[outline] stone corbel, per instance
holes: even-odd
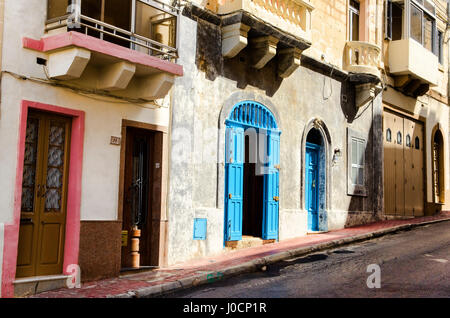
[[[302,50],[295,48],[288,48],[279,51],[278,56],[278,75],[282,78],[287,78],[300,66],[301,62],[301,56]]]
[[[261,36],[263,37],[253,38],[250,41],[251,54],[252,62],[252,66],[257,69],[261,69],[276,55],[277,51],[277,44],[279,40],[272,36]]]
[[[247,46],[248,42],[247,38],[250,27],[244,24],[240,23],[230,25],[222,27],[222,55],[227,58],[232,58],[236,56],[239,52]]]
[[[91,57],[90,51],[84,49],[78,48],[69,48],[71,49],[66,49],[49,54],[48,61],[48,74],[50,78],[62,80],[68,80],[80,78],[86,67]]]
[[[145,77],[139,79],[138,82],[136,96],[139,98],[147,100],[153,100],[163,98],[166,96],[173,85],[174,81],[174,75],[165,73],[157,73],[159,74],[152,75]]]
[[[355,90],[355,104],[357,108],[361,108],[360,107],[365,105],[369,102],[373,100],[378,93],[382,90],[382,88],[380,84],[369,83],[365,83],[365,84],[356,85]]]
[[[136,65],[126,62],[119,62],[114,64],[106,66],[102,69],[101,68],[98,84],[98,89],[107,90],[109,91],[125,89],[128,85],[136,71]]]

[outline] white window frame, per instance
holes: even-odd
[[[429,16],[432,20],[432,48],[431,52],[437,55],[437,20],[435,12],[432,12],[425,8],[424,4],[422,4],[416,0],[405,0],[404,13],[404,23],[403,30],[405,30],[403,38],[410,39],[414,40],[423,46],[424,46],[424,41],[425,33],[423,20],[425,15]],[[422,36],[421,43],[411,37],[411,23],[410,19],[411,9],[412,6],[416,7],[422,14],[421,24]],[[426,0],[422,0],[427,2],[434,7],[434,4]]]
[[[354,130],[350,128],[347,128],[347,194],[354,196],[367,196],[367,165],[365,156],[367,148],[367,139],[366,135],[360,132]],[[363,150],[363,158],[362,164],[358,163],[352,163],[353,141],[357,141],[357,143],[362,144]],[[362,169],[363,173],[363,180],[362,184],[354,184],[352,176],[352,168]]]
[[[359,30],[359,25],[361,22],[361,18],[360,11],[361,10],[356,8],[351,5],[351,1],[349,0],[348,4],[349,4],[348,16],[349,22],[349,40],[352,41],[353,41],[353,33],[352,35],[353,25],[352,14],[354,14],[358,16],[358,41],[360,37]],[[361,2],[357,0],[354,0],[360,4],[360,9],[361,7]]]

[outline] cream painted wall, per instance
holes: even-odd
[[[0,127],[0,165],[1,169],[0,188],[0,222],[11,222],[14,200],[14,188],[16,175],[20,108],[22,99],[85,111],[85,131],[82,178],[81,220],[116,220],[117,216],[120,146],[110,145],[110,136],[121,136],[122,119],[132,120],[164,126],[169,126],[169,97],[158,102],[162,107],[147,104],[139,105],[97,95],[93,96],[75,92],[71,90],[19,79],[3,72],[1,86]],[[4,72],[11,72],[29,78],[46,79],[43,66],[36,64],[36,58],[41,54],[21,47],[23,37],[38,39],[44,36],[44,22],[46,14],[46,2],[41,0],[29,0],[25,1],[10,1],[5,3],[5,22],[2,68]],[[25,16],[27,23],[23,23]]]

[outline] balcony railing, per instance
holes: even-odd
[[[314,8],[309,0],[251,0],[229,1],[211,0],[209,6],[219,14],[227,14],[241,10],[248,12],[261,20],[295,36],[303,39],[310,40],[311,20],[311,14]]]
[[[45,31],[50,32],[58,29],[65,28],[71,31],[75,31],[94,36],[98,38],[124,46],[137,51],[143,52],[150,55],[159,57],[164,60],[175,60],[178,56],[177,48],[159,42],[155,40],[104,22],[90,17],[84,14],[67,14],[59,17],[47,20]],[[160,15],[167,14],[176,19],[180,12],[180,9],[157,0],[151,0],[159,6],[153,8],[160,12]],[[78,28],[72,28],[74,24]],[[177,30],[174,30],[176,38]],[[143,1],[146,5],[150,5]],[[165,21],[170,19],[163,19]]]
[[[381,49],[376,45],[367,42],[357,41],[350,41],[346,43],[344,54],[344,63],[343,68],[347,71],[352,73],[373,75],[379,78],[380,76],[380,72],[379,70],[381,58]]]

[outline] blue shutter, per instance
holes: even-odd
[[[226,180],[225,199],[226,212],[225,221],[225,237],[227,241],[234,241],[242,239],[242,222],[243,190],[244,150],[245,152],[244,135],[244,129],[241,127],[227,127],[226,134],[226,154],[225,176]]]
[[[305,186],[305,202],[306,208],[308,212],[308,230],[317,231],[318,229],[318,167],[318,147],[315,145],[307,144],[306,148],[305,165],[305,175],[306,179]]]
[[[280,136],[279,132],[272,132],[268,132],[267,152],[268,156],[268,162],[264,177],[264,198],[263,221],[263,239],[267,240],[270,239],[278,239],[279,209],[279,172],[277,167],[280,162],[279,151],[280,153]]]

